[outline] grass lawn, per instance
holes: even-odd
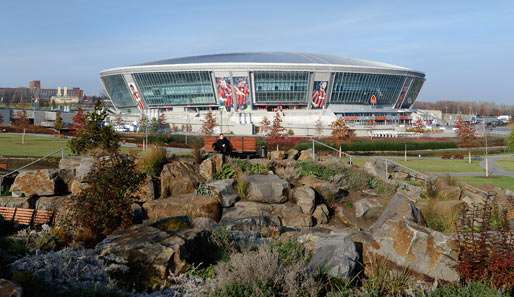
[[[480,161],[473,161],[470,165],[467,160],[451,160],[434,158],[418,159],[413,158],[409,159],[405,162],[403,159],[397,158],[390,158],[401,164],[417,171],[430,173],[434,172],[441,173],[451,172],[455,173],[462,172],[480,172],[484,170],[479,166]]]
[[[496,163],[498,166],[499,167],[505,170],[512,171],[514,172],[514,157],[512,156],[510,156],[503,159],[497,160]]]
[[[0,156],[18,156],[39,157],[58,150],[63,147],[66,147],[67,139],[48,135],[25,135],[25,144],[21,144],[21,134],[7,133],[0,133]],[[69,149],[66,149],[65,154],[69,154],[70,153]]]
[[[514,178],[510,177],[503,176],[481,177],[473,176],[475,177],[457,177],[457,179],[463,182],[470,184],[474,186],[489,185],[493,185],[504,189],[508,189],[514,191]]]

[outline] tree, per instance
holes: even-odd
[[[514,129],[513,129],[510,134],[510,135],[507,140],[507,145],[510,151],[513,152],[514,152]]]
[[[323,124],[321,120],[322,119],[318,119],[315,123],[315,128],[316,134],[319,136],[317,137],[321,137],[323,133]]]
[[[285,128],[282,127],[282,119],[278,110],[275,114],[272,125],[268,134],[268,143],[276,145],[278,150],[278,144],[280,141],[284,136],[285,132]]]
[[[138,123],[139,129],[139,131],[143,131],[149,126],[149,122],[148,118],[145,114],[141,114],[141,116]]]
[[[30,122],[28,118],[25,110],[21,110],[23,111],[18,111],[16,114],[16,118],[13,122],[15,127],[23,130],[22,139],[22,144],[25,144],[25,137],[26,129],[28,129],[30,125]]]
[[[206,115],[203,122],[201,129],[201,133],[205,135],[212,135],[214,132],[214,128],[217,126],[216,119],[211,111],[209,111]]]
[[[160,127],[159,122],[156,118],[152,118],[149,126],[150,133],[157,133]]]
[[[455,124],[456,129],[457,127],[458,143],[459,147],[468,148],[468,163],[472,164],[471,163],[471,152],[469,148],[477,145],[477,138],[475,134],[476,132],[474,126],[468,121],[463,121],[461,117],[459,117]]]
[[[56,118],[54,123],[54,127],[57,131],[58,129],[60,134],[60,130],[64,127],[63,119],[60,112],[57,112],[56,114]]]
[[[352,135],[353,137],[353,132],[347,125],[344,119],[341,117],[331,123],[331,133],[333,141],[339,146],[345,141],[351,141]]]
[[[260,123],[260,132],[264,135],[266,135],[270,129],[271,123],[267,117],[265,116],[264,116]]]
[[[74,130],[78,130],[84,127],[85,126],[86,118],[85,114],[82,108],[79,107],[76,112],[72,119],[72,127]]]
[[[116,153],[111,153],[97,159],[91,171],[86,177],[84,181],[88,186],[73,200],[72,211],[75,214],[74,221],[75,226],[70,226],[72,230],[79,239],[89,241],[89,243],[95,243],[111,233],[116,229],[120,227],[126,227],[132,224],[132,208],[137,190],[144,178],[144,174],[137,170],[135,162],[130,157]]]
[[[112,126],[106,126],[104,122],[108,115],[101,102],[97,101],[93,110],[86,115],[86,119],[85,126],[79,129],[76,134],[76,137],[70,140],[68,144],[71,150],[75,154],[82,154],[96,148],[110,152],[116,152],[119,147],[120,135],[116,132],[115,132]]]

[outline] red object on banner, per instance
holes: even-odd
[[[370,98],[370,102],[372,105],[376,105],[377,103],[377,97],[374,95],[373,94]]]

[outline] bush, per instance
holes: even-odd
[[[504,294],[480,282],[474,282],[463,285],[465,286],[446,286],[435,289],[434,291],[428,294],[428,297],[472,297],[476,296],[485,297],[508,297],[508,294]]]
[[[325,166],[309,161],[298,161],[295,166],[295,167],[300,175],[301,176],[313,176],[327,181],[331,179],[336,173],[336,171]]]
[[[233,162],[232,163],[239,168],[242,172],[250,175],[259,174],[265,174],[270,170],[267,166],[260,163],[252,163],[248,161],[239,159],[235,159],[231,161]]]
[[[413,279],[407,269],[399,270],[392,269],[387,260],[383,258],[373,257],[369,267],[368,279],[364,281],[362,288],[365,296],[403,296],[413,283]]]
[[[85,126],[81,128],[77,131],[76,136],[69,141],[68,145],[73,154],[82,154],[96,148],[99,148],[106,151],[113,152],[117,151],[119,147],[120,135],[116,132],[115,132],[112,126],[105,126],[104,121],[108,115],[107,112],[99,101],[97,101],[94,110],[88,113],[87,113]]]
[[[443,215],[439,213],[434,210],[432,204],[429,204],[422,212],[424,218],[426,222],[427,227],[440,232],[448,234],[454,232],[458,221],[458,212],[450,215]]]
[[[226,262],[219,263],[216,267],[216,277],[214,281],[214,286],[211,296],[227,296],[229,297],[240,296],[318,296],[322,289],[322,284],[315,278],[315,274],[307,270],[306,263],[301,257],[296,261],[288,263],[283,261],[289,257],[282,258],[279,251],[284,252],[289,249],[284,246],[292,247],[289,242],[284,245],[278,244],[273,249],[273,244],[269,246],[261,246],[255,251],[250,251],[246,253],[239,253],[235,254]]]
[[[236,176],[236,172],[234,168],[229,164],[223,164],[222,169],[221,168],[220,172],[216,173],[215,178],[216,179],[220,180],[233,178]]]
[[[144,152],[142,156],[138,159],[136,163],[139,170],[147,175],[152,177],[159,176],[161,172],[163,167],[168,161],[166,149],[155,146],[151,146],[148,150]]]
[[[514,290],[514,235],[511,231],[506,218],[505,214],[498,214],[493,205],[493,201],[489,197],[484,204],[479,204],[465,210],[462,213],[457,226],[457,237],[459,249],[459,261],[456,268],[463,281],[472,282],[486,281],[498,289],[510,290]]]
[[[84,240],[94,242],[98,241],[119,227],[125,227],[132,224],[132,212],[131,207],[135,199],[134,195],[145,176],[137,171],[133,160],[125,155],[115,154],[111,155],[100,157],[94,165],[91,171],[85,179],[89,187],[80,193],[78,197],[75,197],[71,212],[75,214],[75,222],[71,223],[78,226],[70,226],[73,230],[78,228],[79,233],[72,232],[79,238],[85,236]]]
[[[358,140],[351,143],[342,144],[340,148],[344,151],[361,151],[365,152],[374,151],[405,151],[405,145],[407,145],[408,150],[416,150],[439,149],[448,149],[457,148],[457,144],[455,142],[441,141],[431,141],[419,142],[403,141],[399,140],[395,141],[387,140],[380,140],[370,141]],[[312,148],[312,142],[301,142],[295,145],[295,149],[302,150]],[[317,145],[315,150],[328,151],[331,149],[318,145]],[[326,144],[333,147],[337,147],[335,144],[325,141]]]

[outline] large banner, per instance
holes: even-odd
[[[395,108],[400,108],[401,105],[403,101],[406,96],[410,86],[413,80],[412,78],[406,78],[403,85],[397,101],[395,105]]]
[[[249,90],[249,80],[247,76],[234,76],[230,77],[215,77],[219,104],[225,106],[226,110],[231,111],[233,107],[237,111],[244,111],[248,106],[250,101]]]
[[[327,95],[327,89],[328,81],[314,81],[313,91],[312,94],[311,98],[312,102],[312,107],[315,108],[323,108],[328,98]]]
[[[134,81],[131,76],[132,75],[125,75],[125,79],[127,83],[129,90],[133,100],[135,101],[139,110],[144,110],[145,108],[144,102],[138,89]]]

